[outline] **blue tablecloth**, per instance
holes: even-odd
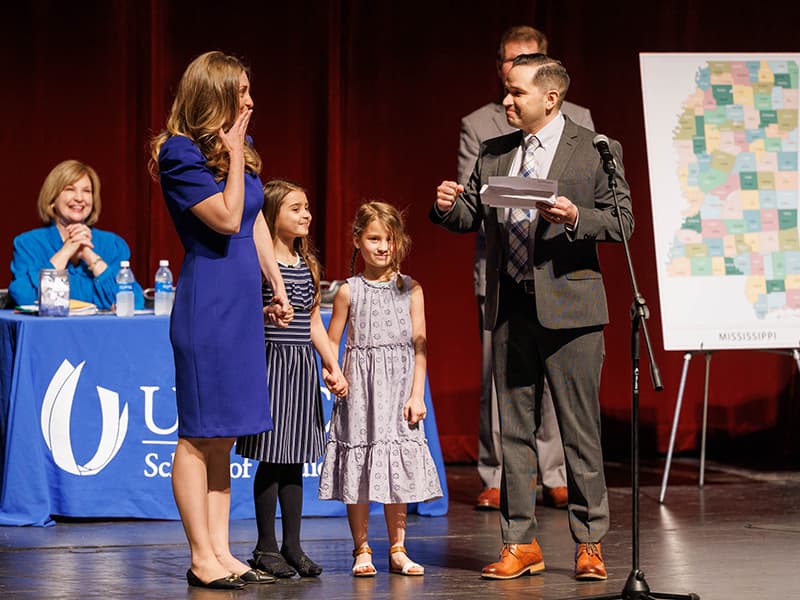
[[[52,525],[51,516],[106,518],[115,517],[178,519],[170,482],[171,463],[177,437],[177,418],[174,394],[174,365],[168,334],[168,318],[145,315],[122,319],[111,315],[61,318],[43,318],[0,311],[0,488],[0,525]],[[232,489],[231,518],[253,518],[252,481],[257,463],[232,454]],[[426,383],[426,433],[444,492],[444,498],[408,507],[423,515],[438,516],[447,513],[447,488],[434,411]],[[310,516],[344,516],[346,510],[341,502],[317,500],[319,463],[304,466],[304,514]],[[325,419],[329,420],[333,402],[322,385]],[[324,310],[325,322],[331,315]]]

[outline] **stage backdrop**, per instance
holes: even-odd
[[[255,112],[249,130],[264,161],[263,178],[286,176],[308,187],[314,218],[314,236],[330,279],[346,277],[351,249],[348,226],[358,203],[379,197],[405,209],[414,246],[405,267],[425,288],[429,341],[429,375],[446,459],[467,461],[476,457],[480,351],[470,271],[475,240],[436,228],[426,219],[438,182],[455,176],[460,117],[500,95],[494,60],[499,35],[509,25],[532,22],[551,38],[550,53],[563,60],[572,76],[568,99],[591,108],[598,131],[622,141],[637,223],[631,246],[640,286],[652,309],[651,329],[666,386],[664,394],[653,394],[647,376],[642,377],[643,452],[666,449],[681,367],[681,353],[663,351],[638,62],[638,52],[793,52],[800,7],[788,4],[773,18],[745,18],[727,2],[692,0],[665,3],[615,2],[614,7],[580,0],[460,4],[445,0],[394,2],[343,0],[250,3],[234,9],[208,0],[81,1],[32,0],[4,5],[0,42],[6,61],[0,100],[4,123],[0,130],[0,158],[7,174],[0,230],[0,288],[10,279],[11,242],[15,234],[37,226],[35,201],[44,176],[58,161],[74,157],[95,166],[102,180],[104,209],[98,226],[121,233],[132,247],[134,272],[146,285],[162,257],[178,268],[183,254],[157,187],[147,175],[148,139],[162,128],[180,73],[195,55],[216,48],[242,57],[251,67]],[[796,452],[797,396],[793,363],[783,357],[731,352],[714,360],[710,430],[735,436],[762,431],[772,432],[765,450],[779,456],[789,445]],[[630,410],[629,309],[632,299],[621,248],[604,245],[600,254],[611,306],[601,400],[608,448],[625,453]],[[678,449],[695,449],[702,396],[702,370],[690,372]],[[759,371],[758,379],[738,374]]]

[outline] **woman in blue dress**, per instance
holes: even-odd
[[[237,58],[211,51],[196,58],[183,73],[165,130],[153,140],[152,156],[160,178],[163,196],[186,253],[178,279],[169,332],[175,360],[179,431],[172,471],[173,491],[191,550],[191,566],[186,575],[189,585],[237,590],[247,583],[273,582],[274,578],[241,562],[230,553],[228,534],[230,499],[230,449],[237,436],[261,433],[272,428],[268,404],[260,270],[276,293],[279,318],[291,319],[291,312],[266,223],[260,211],[264,199],[259,175],[261,160],[245,133],[253,110],[247,70]]]
[[[45,226],[21,234],[14,239],[14,251],[11,265],[12,279],[8,290],[18,306],[34,304],[39,297],[39,273],[41,269],[66,269],[69,277],[71,298],[93,303],[100,309],[109,309],[114,304],[116,295],[116,276],[120,268],[120,260],[130,260],[130,250],[124,239],[114,233],[94,228],[101,211],[100,182],[98,175],[92,167],[76,160],[65,160],[52,169],[45,179],[39,193],[38,204],[39,216]],[[144,308],[143,292],[138,283],[134,283],[135,308]]]

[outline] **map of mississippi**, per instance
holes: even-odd
[[[683,103],[673,137],[678,159],[678,172],[682,193],[688,203],[670,249],[667,270],[670,277],[743,277],[743,291],[757,318],[762,319],[768,314],[800,309],[800,242],[798,232],[798,63],[791,60],[709,61],[696,72],[696,89]]]

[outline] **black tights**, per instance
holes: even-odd
[[[282,541],[281,552],[285,555],[299,558],[302,554],[300,542],[300,534],[303,498],[302,480],[303,464],[281,464],[260,462],[254,480],[254,498],[258,535],[257,550],[263,552],[279,552],[275,532],[275,523],[277,502],[280,501],[282,525]]]

